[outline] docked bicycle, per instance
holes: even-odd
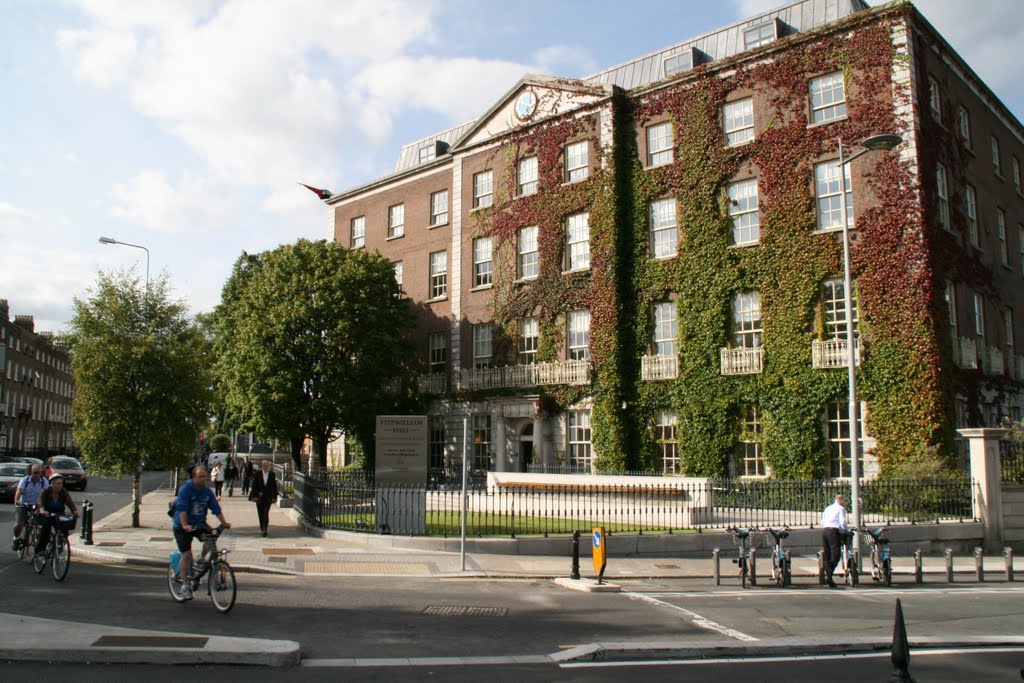
[[[881,582],[887,586],[891,586],[892,580],[892,561],[888,545],[889,541],[884,534],[888,527],[881,527],[873,530],[866,527],[853,529],[866,535],[869,543],[872,566],[872,578],[876,583]]]
[[[854,532],[852,531],[840,532],[841,545],[840,566],[844,574],[844,582],[850,586],[854,586],[858,585],[859,577],[859,569],[857,563],[857,559],[853,550],[853,541]]]
[[[765,529],[772,537],[774,541],[771,565],[772,579],[778,586],[783,587],[787,586],[791,584],[791,557],[789,551],[784,550],[783,545],[783,540],[789,536],[789,528],[775,529],[769,527]]]
[[[207,591],[216,610],[222,613],[228,613],[235,604],[237,589],[234,572],[226,558],[230,550],[217,548],[217,542],[226,527],[220,524],[216,529],[208,530],[201,536],[202,552],[184,579],[179,575],[179,562],[181,554],[177,552],[171,553],[170,563],[168,569],[168,587],[172,597],[178,604],[187,601],[180,593],[184,581],[189,581],[193,592],[197,592],[204,576],[208,575]]]
[[[734,540],[738,549],[738,557],[732,561],[738,565],[738,573],[743,589],[747,587],[748,580],[752,586],[756,584],[756,577],[750,572],[749,563],[749,548],[750,534],[753,528],[739,527],[733,527],[728,530],[734,534]]]

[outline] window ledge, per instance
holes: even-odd
[[[643,170],[649,170],[671,166],[675,160],[671,158],[671,160],[657,164],[648,164],[644,165]]]
[[[357,246],[352,246],[351,245],[350,250],[365,250],[365,243]]]
[[[650,256],[651,260],[660,261],[665,261],[677,258],[678,256],[678,252],[670,255],[660,256]]]
[[[537,280],[540,276],[529,276],[531,277],[520,278],[513,281],[514,284],[522,284],[530,282]]]
[[[592,177],[588,174],[586,177],[575,180],[566,180],[561,183],[562,187],[574,185],[585,182]]]
[[[403,238],[405,236],[404,231],[403,233],[387,237],[385,241],[391,241]]]
[[[492,208],[493,203],[488,205],[480,206],[473,207],[470,212],[471,214],[483,211]]]
[[[560,271],[562,275],[569,275],[579,273],[588,273],[592,270],[589,266],[585,268],[578,268],[567,270]]]
[[[489,290],[493,288],[493,283],[491,284],[476,286],[470,289],[470,292],[476,292]]]
[[[843,116],[818,122],[812,123],[807,123],[807,129],[812,129],[821,127],[838,122],[846,121],[849,119],[849,115],[843,115]]]
[[[517,192],[516,197],[517,199],[522,198],[533,196],[538,194],[539,190],[533,190],[535,191],[525,193],[521,192]]]
[[[829,234],[842,233],[844,228],[840,227],[824,228],[817,228],[811,233],[817,235],[822,234]],[[856,229],[852,226],[850,226],[851,232]]]
[[[725,147],[727,149],[736,149],[753,144],[756,140],[756,136],[750,139],[739,143],[731,144],[726,144]]]
[[[447,226],[450,222],[446,220],[445,222],[432,224],[428,226],[428,229],[432,229]]]
[[[427,300],[426,303],[430,304],[442,302],[448,299],[447,294],[442,296],[433,298]]]
[[[1006,178],[1000,170],[993,169],[993,175],[998,179],[1003,182],[1005,182]]]
[[[727,249],[739,249],[760,246],[760,240],[748,242],[732,244],[728,245]],[[830,230],[828,231],[821,231],[824,232],[834,232],[837,230]]]

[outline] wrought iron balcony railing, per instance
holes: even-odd
[[[590,380],[591,368],[590,360],[572,360],[566,361],[476,369],[463,369],[460,387],[470,390],[568,384],[573,385],[589,384]]]

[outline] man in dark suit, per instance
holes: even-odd
[[[278,499],[278,490],[275,473],[271,469],[271,463],[267,460],[263,460],[261,464],[261,471],[254,474],[251,484],[249,499],[256,503],[257,510],[262,536],[266,537],[268,533],[270,507]]]

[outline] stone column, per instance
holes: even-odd
[[[494,449],[495,467],[495,472],[504,472],[508,471],[508,458],[505,419],[500,408],[492,412],[493,429],[492,440],[493,438],[492,447]]]
[[[969,441],[971,473],[976,489],[974,497],[974,515],[982,521],[984,532],[984,545],[986,553],[1001,552],[1004,538],[1003,529],[1000,450],[999,443],[1008,430],[999,428],[968,428],[957,430],[959,434]]]
[[[548,457],[544,445],[543,432],[545,420],[541,415],[535,413],[533,420],[533,437],[534,459],[534,464],[548,466]]]

